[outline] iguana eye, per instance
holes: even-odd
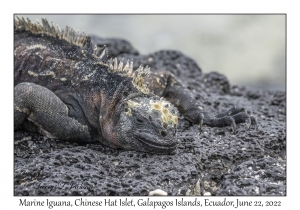
[[[129,110],[128,105],[126,104],[124,104],[124,112],[128,112]]]
[[[161,136],[165,137],[166,135],[167,137],[167,131],[163,130],[160,132]]]
[[[134,120],[139,124],[143,124],[144,121],[142,121],[144,120],[139,117],[138,117]]]
[[[129,92],[128,91],[124,91],[123,94],[123,96],[127,97],[129,94]]]

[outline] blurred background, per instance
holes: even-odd
[[[146,54],[161,50],[177,50],[194,59],[199,65],[203,72],[207,72],[216,71],[225,75],[229,80],[232,85],[241,85],[259,90],[259,89],[276,90],[285,90],[286,76],[286,15],[142,15],[113,15],[17,15],[27,17],[33,21],[44,17],[64,28],[66,24],[76,29],[83,30],[88,34],[97,35],[103,38],[121,38],[127,40],[141,54]]]

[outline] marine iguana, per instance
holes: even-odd
[[[233,131],[236,132],[236,123],[246,123],[248,129],[252,126],[257,127],[256,118],[247,114],[244,109],[234,107],[226,112],[215,115],[204,112],[202,108],[194,98],[192,93],[171,73],[163,70],[150,71],[149,67],[140,66],[137,70],[133,71],[133,60],[128,60],[125,64],[124,60],[119,61],[115,58],[108,58],[108,52],[104,47],[99,49],[93,45],[90,36],[77,32],[67,25],[63,31],[58,25],[50,24],[46,19],[42,19],[42,23],[33,23],[28,19],[16,17],[14,21],[14,126],[15,130],[22,126],[43,134],[51,138],[85,142],[99,141],[105,145],[115,148],[162,154],[172,153],[177,147],[177,126],[179,112],[188,120],[201,126],[205,125],[214,127],[231,126]]]

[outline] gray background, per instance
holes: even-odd
[[[76,29],[84,30],[88,34],[93,34],[105,38],[120,38],[125,39],[131,43],[141,54],[146,54],[165,49],[178,50],[195,60],[204,72],[217,71],[226,75],[232,85],[243,85],[256,89],[285,90],[286,74],[285,64],[286,54],[286,43],[285,39],[286,31],[286,15],[17,15],[20,16],[29,17],[32,21],[44,17],[51,21],[58,24],[62,29],[67,24]]]

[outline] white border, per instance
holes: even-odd
[[[0,89],[2,98],[0,127],[2,132],[1,152],[1,164],[2,168],[1,173],[1,207],[17,207],[20,197],[13,197],[13,127],[13,75],[12,70],[13,56],[13,13],[80,13],[287,13],[287,19],[287,88],[288,106],[287,115],[288,123],[287,144],[288,148],[287,157],[288,161],[287,166],[288,171],[287,188],[287,196],[282,198],[274,197],[270,197],[269,199],[279,199],[284,203],[282,208],[298,206],[298,199],[299,181],[295,178],[299,171],[298,162],[299,158],[298,154],[299,152],[298,123],[296,118],[299,105],[298,99],[299,83],[299,57],[299,8],[296,1],[253,0],[249,1],[243,1],[239,0],[231,1],[216,0],[212,1],[160,1],[155,0],[149,1],[98,1],[90,2],[86,1],[82,2],[76,1],[71,2],[54,0],[46,2],[25,0],[26,1],[11,1],[2,6],[1,13],[1,76]],[[256,198],[250,197],[249,200],[256,199],[264,200],[268,199],[264,197]],[[51,197],[51,199],[59,199],[62,197]],[[36,199],[46,199],[44,197]],[[67,199],[76,199],[72,197]],[[161,198],[152,198],[156,200]]]

